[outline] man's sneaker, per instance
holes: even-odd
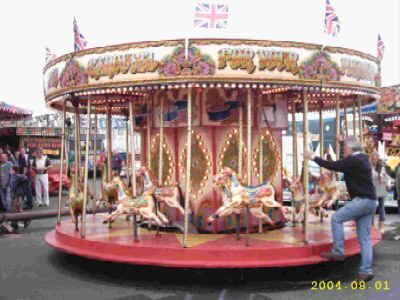
[[[374,275],[373,274],[365,273],[358,273],[357,277],[357,281],[358,280],[362,281],[360,280],[367,282],[373,279],[374,277]]]
[[[325,252],[320,254],[321,257],[329,260],[338,261],[343,261],[345,260],[345,256],[343,255],[338,255],[331,252]]]

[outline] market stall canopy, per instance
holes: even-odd
[[[18,120],[30,118],[32,116],[32,112],[28,110],[11,105],[4,102],[0,101],[0,121],[11,120]]]

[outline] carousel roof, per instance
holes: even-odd
[[[198,90],[212,89],[237,90],[244,91],[250,89],[257,95],[265,96],[282,94],[284,99],[300,104],[300,95],[308,95],[310,110],[327,110],[335,108],[336,102],[340,102],[342,106],[352,106],[354,102],[370,103],[380,96],[380,76],[379,61],[375,57],[355,50],[337,47],[326,47],[321,51],[323,45],[285,41],[252,40],[234,39],[190,39],[186,48],[185,40],[174,40],[132,43],[87,49],[64,55],[47,64],[44,70],[46,104],[61,111],[64,100],[68,99],[66,106],[67,111],[74,111],[78,105],[80,112],[85,113],[88,100],[92,105],[92,112],[104,113],[110,110],[112,114],[126,115],[128,103],[133,102],[139,104],[150,101],[154,95],[162,95],[169,91],[192,88]]]
[[[0,119],[1,121],[10,120],[18,120],[25,119],[31,117],[32,113],[32,112],[26,109],[17,107],[6,103],[2,101],[0,101]]]

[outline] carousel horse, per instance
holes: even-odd
[[[319,187],[323,193],[320,197],[311,195],[309,203],[309,212],[318,217],[323,218],[328,216],[327,210],[346,193],[346,189],[342,184],[337,183],[332,173],[324,170],[321,174],[317,181]],[[284,178],[289,184],[289,190],[291,191],[294,203],[294,207],[285,207],[284,210],[285,217],[291,220],[294,214],[294,220],[301,223],[304,219],[304,206],[305,202],[303,185],[299,177],[292,180],[288,177]]]
[[[164,203],[169,207],[178,209],[181,214],[184,215],[184,210],[180,203],[180,199],[182,199],[182,194],[180,189],[178,185],[165,186],[163,187],[157,185],[155,177],[149,169],[143,166],[136,172],[137,176],[142,176],[143,178],[144,193],[149,192],[153,194],[156,199],[159,203]]]
[[[120,215],[138,215],[145,219],[153,221],[158,225],[161,226],[169,223],[169,220],[160,212],[158,212],[157,216],[154,212],[155,206],[153,195],[149,192],[145,192],[140,196],[134,199],[131,194],[126,185],[119,176],[115,176],[110,184],[113,184],[117,190],[118,194],[117,201],[117,208],[103,220],[103,223],[112,222]]]
[[[337,182],[335,178],[335,173],[322,169],[321,170],[321,174],[318,180],[318,184],[323,194],[318,203],[318,206],[322,207],[329,208],[340,199],[342,195],[346,193],[346,188],[342,185]]]
[[[102,182],[101,197],[97,204],[97,206],[103,205],[108,208],[110,212],[112,211],[118,200],[118,192],[116,187],[112,180],[110,181],[107,180],[107,166],[105,162],[102,173]],[[113,174],[111,175],[115,176],[118,174]]]
[[[294,207],[289,206],[285,206],[283,210],[285,218],[289,220],[293,219],[294,215],[294,222],[300,222],[304,221],[305,203],[304,191],[303,184],[300,177],[298,177],[293,180],[286,178],[285,179],[289,184],[289,189],[292,194],[293,204],[294,202]],[[309,212],[317,217],[327,217],[328,215],[324,207],[320,206],[320,200],[316,196],[311,195],[309,201]]]
[[[75,225],[75,230],[79,230],[78,225],[78,219],[80,215],[81,215],[83,210],[84,194],[83,172],[82,171],[79,177],[80,177],[80,181],[78,181],[77,187],[75,183],[75,179],[74,175],[71,175],[71,178],[72,184],[69,191],[69,207],[72,220]],[[94,196],[91,192],[89,186],[87,188],[88,195],[88,199],[95,201],[95,197]]]
[[[213,182],[216,186],[221,188],[223,193],[223,198],[224,204],[211,216],[207,220],[208,224],[210,224],[218,218],[227,216],[235,213],[239,213],[244,208],[248,208],[251,214],[257,218],[265,220],[268,223],[274,225],[274,223],[267,214],[263,213],[263,207],[283,209],[283,205],[275,201],[275,194],[273,186],[269,183],[265,183],[258,186],[244,186],[240,181],[236,173],[232,169],[225,167],[222,172],[214,177]]]
[[[69,192],[69,207],[72,220],[72,221],[75,225],[75,230],[78,231],[79,229],[78,227],[79,217],[82,213],[83,209],[84,194],[83,190],[80,186],[80,184],[79,183],[76,187],[74,176],[72,174],[71,177],[72,183]]]

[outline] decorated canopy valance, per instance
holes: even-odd
[[[11,105],[4,102],[0,102],[0,121],[9,120],[18,120],[27,118],[31,116],[32,112],[28,110]]]

